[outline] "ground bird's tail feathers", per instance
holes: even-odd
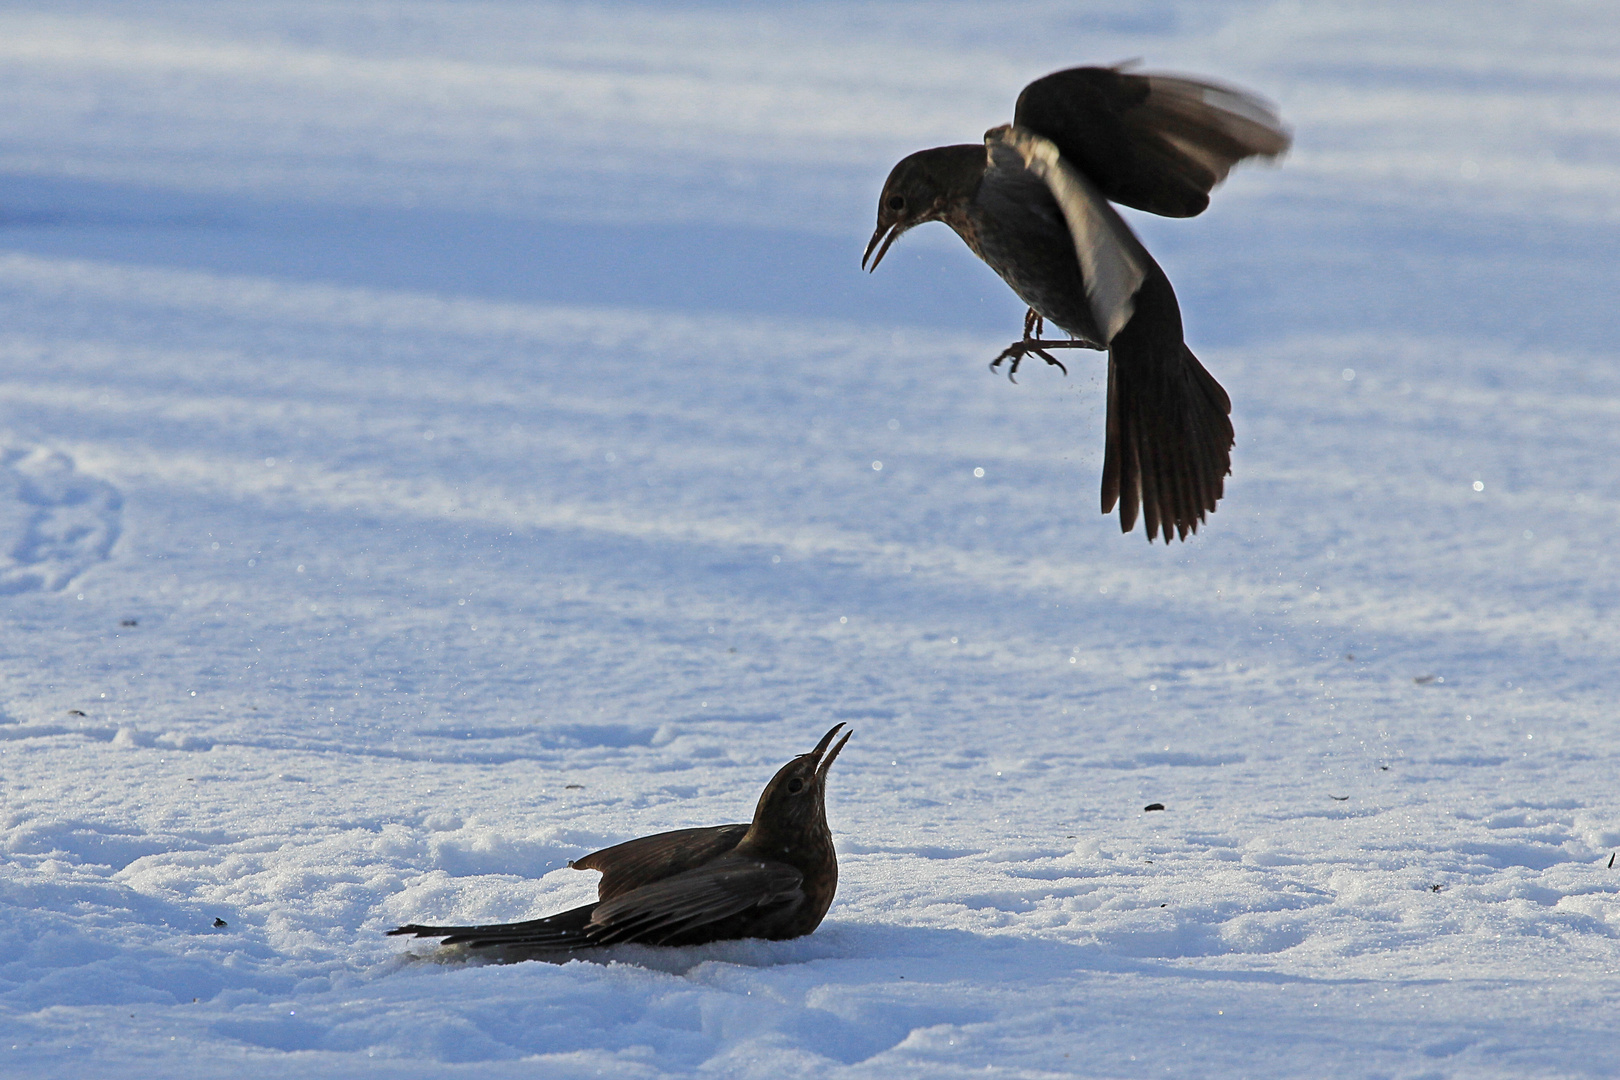
[[[653,945],[683,944],[720,937],[770,936],[769,916],[804,903],[801,871],[780,862],[744,858],[722,860],[632,889],[612,899],[578,907],[546,918],[507,924],[435,927],[412,924],[395,929],[388,934],[443,938],[441,945],[464,944],[474,949],[500,948],[528,952],[563,952],[629,942]],[[712,933],[714,926],[741,918],[754,933]]]
[[[598,905],[594,903],[569,910],[546,918],[506,924],[434,927],[411,924],[389,931],[389,936],[406,935],[430,938],[442,938],[441,945],[465,944],[476,949],[504,946],[538,950],[566,951],[595,945],[585,930]]]
[[[1180,339],[1178,319],[1174,337],[1151,329],[1151,319],[1138,318],[1115,338],[1110,351],[1107,403],[1107,436],[1101,495],[1102,512],[1109,513],[1118,502],[1122,532],[1130,532],[1141,509],[1149,542],[1161,535],[1167,544],[1173,534],[1184,540],[1215,508],[1224,491],[1224,477],[1229,474],[1233,436],[1228,395]]]

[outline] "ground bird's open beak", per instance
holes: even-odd
[[[806,755],[818,760],[839,731],[846,725],[841,722],[832,727],[821,739],[815,748]]]
[[[868,244],[861,262],[862,268],[870,272],[874,271],[893,242],[905,231],[906,225],[902,222],[896,222],[888,226],[880,222]],[[874,248],[878,248],[875,258],[873,254]],[[871,265],[867,265],[868,259],[872,260]],[[878,247],[881,238],[882,246]],[[887,231],[887,237],[883,236]]]
[[[820,762],[816,770],[817,781],[823,781],[831,765],[851,737],[854,732],[850,731],[844,734],[843,738],[838,741]],[[843,725],[841,724],[828,733],[828,740]],[[825,746],[827,740],[825,738],[822,745]],[[818,752],[822,748],[818,747]]]

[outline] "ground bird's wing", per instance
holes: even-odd
[[[748,830],[747,824],[730,824],[712,827],[678,830],[635,839],[590,854],[570,863],[575,869],[599,870],[603,875],[598,887],[599,900],[606,901],[646,884],[693,869],[731,850]]]
[[[729,858],[635,889],[597,906],[585,931],[597,944],[636,942],[648,944],[676,944],[707,940],[704,929],[719,930],[717,925],[751,913],[763,917],[803,903],[802,873],[788,864],[768,860]],[[750,936],[744,933],[730,933],[725,936]]]
[[[1137,316],[1111,341],[1107,400],[1106,445],[1101,494],[1102,513],[1109,513],[1118,501],[1122,532],[1133,529],[1140,506],[1149,542],[1160,533],[1168,544],[1173,532],[1184,540],[1216,505],[1223,493],[1233,442],[1229,397],[1183,342],[1178,305],[1167,277],[1155,263],[1135,298]]]
[[[1169,217],[1197,216],[1208,205],[1209,193],[1237,163],[1249,157],[1275,158],[1288,149],[1292,138],[1269,102],[1233,87],[1183,76],[1131,73],[1114,68],[1082,67],[1056,72],[1030,83],[1019,96],[1013,122],[1052,141],[1066,159],[1087,176],[1108,200]]]
[[[1130,229],[1087,178],[1064,161],[1056,146],[1049,140],[1014,125],[991,129],[985,136],[989,159],[978,198],[1016,197],[1017,189],[1038,180],[1058,203],[1079,260],[1088,304],[1105,345],[1131,320],[1134,297],[1153,261]]]

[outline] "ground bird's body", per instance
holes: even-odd
[[[1049,349],[1088,348],[1109,351],[1107,438],[1101,499],[1104,514],[1119,504],[1122,531],[1132,530],[1140,507],[1149,540],[1193,533],[1222,495],[1233,439],[1228,395],[1184,344],[1179,304],[1166,276],[1109,202],[1176,217],[1195,216],[1208,204],[1208,193],[1238,160],[1278,156],[1290,140],[1269,106],[1237,90],[1191,79],[1102,68],[1076,68],[1048,75],[1024,88],[1012,123],[986,132],[984,143],[941,147],[912,154],[894,166],[880,197],[877,227],[862,259],[875,267],[902,232],[926,221],[945,222],[1030,306],[1024,336],[993,362],[1010,361],[1010,372],[1030,353],[1058,365]],[[1047,320],[1072,335],[1067,341],[1040,338],[1036,329]]]
[[[752,822],[673,831],[628,841],[593,853],[571,863],[574,868],[601,871],[597,902],[544,918],[517,923],[475,926],[402,926],[389,934],[443,938],[446,945],[460,944],[509,956],[564,954],[583,949],[629,942],[673,946],[752,937],[780,940],[808,934],[820,924],[837,890],[837,862],[825,816],[826,772],[850,736],[829,748],[842,723],[829,730],[813,752],[797,757],[779,770],[761,794]]]

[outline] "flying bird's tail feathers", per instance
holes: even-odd
[[[1118,502],[1122,532],[1132,531],[1140,508],[1149,542],[1161,535],[1167,544],[1174,534],[1184,540],[1215,508],[1224,491],[1224,477],[1230,473],[1230,453],[1233,442],[1229,397],[1181,339],[1180,321],[1173,293],[1161,271],[1152,275],[1137,296],[1137,315],[1110,343],[1105,456],[1101,494],[1102,512],[1109,513]]]

